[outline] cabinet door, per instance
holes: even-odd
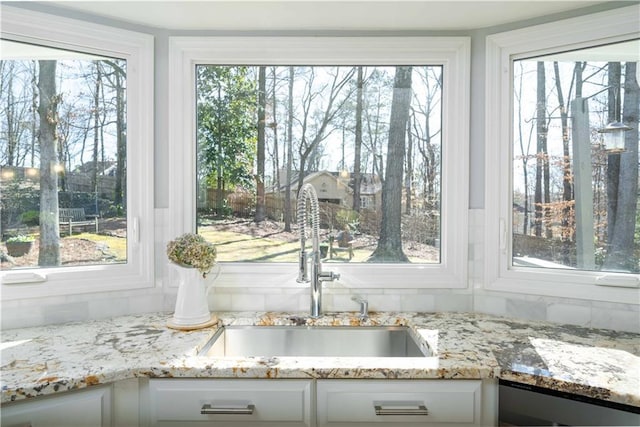
[[[246,380],[242,379],[226,380],[182,379],[157,379],[149,381],[148,417],[150,426],[184,426],[186,422],[190,425],[213,425],[217,426],[308,427],[312,425],[311,405],[312,383],[306,380]]]
[[[317,386],[317,395],[318,427],[367,426],[426,426],[431,425],[464,426],[481,425],[481,381],[457,380],[434,380],[428,381],[404,380],[319,380]]]
[[[0,424],[4,427],[111,427],[111,386],[71,392],[66,392],[59,395],[30,399],[3,405],[1,409]]]

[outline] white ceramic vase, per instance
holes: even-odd
[[[201,273],[198,269],[180,266],[175,264],[171,264],[178,280],[179,285],[174,315],[168,323],[168,326],[176,329],[195,329],[205,327],[215,323],[209,310],[207,295],[207,287]]]

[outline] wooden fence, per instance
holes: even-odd
[[[357,213],[345,206],[326,202],[320,202],[320,225],[322,229],[337,230],[342,229],[347,222],[354,226],[358,232],[373,236],[378,236],[380,232],[381,218],[381,210],[364,209]],[[410,241],[416,241],[427,244],[436,245],[439,238],[440,228],[440,219],[438,213],[434,211],[410,215],[403,215],[402,220],[403,239]],[[223,197],[227,212],[238,218],[253,218],[255,214],[255,208],[256,204],[255,195],[247,192],[224,192]],[[285,201],[283,195],[270,193],[265,196],[265,207],[267,217],[273,221],[284,222],[284,211]],[[201,211],[215,212],[216,197],[217,193],[215,189],[208,189],[206,198],[206,202],[200,200],[199,207]],[[292,221],[295,222],[297,199],[291,198],[291,207]]]

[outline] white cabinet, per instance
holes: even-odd
[[[420,426],[436,426],[461,427],[495,425],[497,387],[494,380],[331,380],[205,379],[149,379],[141,382],[141,426],[163,426],[206,425],[242,427],[262,426],[277,427],[301,426],[305,427]]]
[[[193,379],[151,379],[145,387],[149,389],[144,403],[147,407],[142,412],[149,418],[143,423],[152,426],[173,426],[196,425],[281,427],[310,427],[315,417],[312,413],[312,382],[305,380],[249,380],[241,379],[225,380]]]
[[[62,393],[58,395],[36,398],[5,404],[1,406],[0,424],[4,427],[106,427],[112,426],[111,415],[111,386],[102,386],[83,390]]]
[[[317,385],[317,427],[368,426],[434,426],[438,425],[455,426],[475,426],[483,425],[482,414],[482,381],[476,380],[318,380]]]

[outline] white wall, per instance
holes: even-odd
[[[485,69],[484,52],[486,35],[570,17],[570,12],[549,17],[468,32],[412,32],[406,35],[472,36],[471,102],[469,247],[459,249],[469,251],[469,289],[464,291],[444,290],[393,289],[358,289],[357,293],[368,298],[371,310],[384,311],[474,311],[530,319],[640,332],[640,314],[638,305],[619,304],[484,291],[482,282],[484,257],[491,254],[483,254],[484,232],[483,228],[484,186],[484,89]],[[23,300],[2,303],[2,329],[111,317],[123,314],[173,310],[176,289],[166,287],[167,264],[164,254],[165,243],[168,239],[168,176],[166,172],[171,166],[168,154],[168,36],[220,35],[225,33],[213,31],[171,31],[143,27],[73,12],[68,12],[44,3],[11,3],[17,6],[155,35],[155,143],[154,160],[155,166],[156,248],[156,289],[115,293],[88,294],[63,297]],[[309,297],[307,288],[214,288],[210,295],[211,310],[243,310],[306,311],[309,306]],[[356,311],[358,307],[350,298],[352,293],[348,287],[331,283],[324,290],[324,310]],[[580,10],[584,14],[622,6],[625,2],[614,2]]]

